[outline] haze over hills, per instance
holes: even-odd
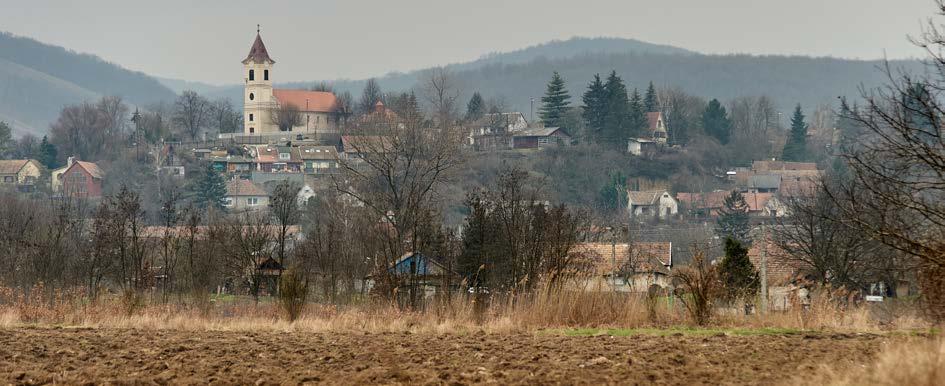
[[[469,62],[446,65],[455,73],[464,92],[462,104],[474,90],[481,92],[484,97],[502,97],[508,109],[529,112],[531,98],[540,98],[553,71],[558,70],[566,80],[574,105],[580,104],[580,96],[594,73],[606,74],[613,70],[623,77],[629,88],[645,88],[650,80],[658,86],[678,87],[694,95],[723,100],[745,95],[769,95],[786,111],[797,103],[812,108],[816,104],[833,103],[838,95],[856,97],[860,85],[871,87],[881,84],[885,77],[879,70],[882,61],[873,61],[795,56],[707,55],[675,47],[619,38],[575,38],[565,41],[555,41],[505,53],[491,53]],[[0,120],[12,122],[19,132],[45,133],[64,105],[93,100],[103,95],[120,95],[130,103],[144,105],[158,101],[171,101],[181,90],[192,89],[210,98],[230,98],[240,109],[243,89],[240,83],[220,86],[194,81],[154,78],[142,73],[128,70],[89,54],[81,54],[9,34],[0,34]],[[332,79],[313,74],[313,81],[278,82],[280,88],[307,88],[321,80],[332,83],[337,91],[348,91],[358,97],[365,80]],[[384,91],[402,91],[414,88],[426,69],[402,73],[391,73],[377,78]],[[918,61],[894,61],[891,65],[911,70],[918,69]],[[237,81],[240,66],[238,57],[233,59],[232,73]],[[271,53],[278,60],[278,52]]]
[[[884,63],[879,60],[860,60],[824,57],[735,55],[706,55],[676,47],[652,44],[635,40],[610,38],[575,38],[565,41],[555,41],[505,53],[491,53],[471,62],[446,65],[455,73],[464,92],[463,103],[476,90],[486,97],[502,97],[508,108],[529,113],[531,97],[539,100],[553,71],[559,71],[566,81],[575,105],[580,104],[580,97],[594,73],[604,76],[614,69],[627,83],[629,88],[644,89],[651,80],[659,87],[678,87],[689,93],[707,98],[717,98],[723,101],[740,96],[767,95],[773,98],[782,110],[787,111],[798,103],[811,109],[820,104],[835,104],[837,96],[858,97],[860,86],[875,87],[887,80],[880,70]],[[414,88],[426,69],[402,73],[392,73],[376,78],[384,91],[402,91]],[[288,88],[307,88],[320,81],[330,82],[337,91],[349,91],[357,98],[364,84],[365,80],[347,80],[318,79],[304,82],[281,82],[278,86]],[[238,102],[242,97],[242,85],[218,86],[191,84],[212,97],[227,97]],[[919,62],[910,60],[890,61],[891,66],[913,71],[919,69]],[[181,86],[181,81],[161,80],[168,86]]]
[[[134,104],[146,104],[162,100],[171,100],[175,93],[146,74],[125,69],[115,64],[107,62],[93,55],[77,53],[64,48],[41,43],[35,40],[0,32],[0,119],[11,123],[19,134],[30,132],[39,135],[46,132],[50,123],[55,120],[64,105],[93,100],[104,95],[117,95]]]

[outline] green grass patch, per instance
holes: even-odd
[[[770,327],[762,328],[699,328],[680,326],[663,328],[611,328],[607,329],[589,328],[566,329],[556,330],[547,330],[550,332],[560,334],[567,336],[596,336],[600,335],[611,336],[630,336],[639,335],[666,336],[678,334],[694,336],[708,336],[721,334],[741,336],[774,335],[791,335],[805,333],[805,330],[789,328],[774,328]]]

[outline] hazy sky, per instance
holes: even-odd
[[[227,0],[0,0],[0,29],[99,56],[123,66],[158,76],[215,83],[238,83],[241,78],[241,60],[245,57],[260,23],[263,38],[276,64],[276,81],[369,77],[435,65],[471,60],[489,52],[513,50],[555,39],[565,39],[575,36],[603,36],[632,38],[710,53],[800,54],[870,59],[887,55],[891,58],[918,57],[922,53],[906,41],[907,34],[919,34],[921,25],[934,12],[934,0],[580,0],[453,0],[342,1],[320,0],[273,1]]]

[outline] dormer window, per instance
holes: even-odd
[[[279,159],[282,160],[289,160],[290,158],[290,154],[288,153],[279,153]]]
[[[251,69],[249,71],[249,81],[254,81],[254,71],[255,70]]]

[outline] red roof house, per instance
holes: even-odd
[[[62,175],[62,187],[64,196],[88,198],[97,198],[102,196],[102,185],[104,177],[104,173],[97,164],[91,162],[79,161],[75,161]]]

